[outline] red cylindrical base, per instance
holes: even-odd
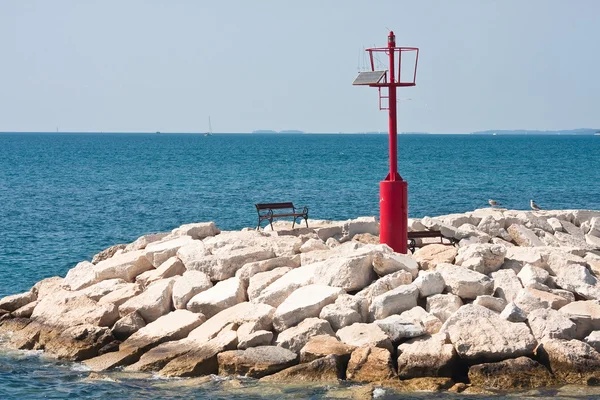
[[[400,181],[380,181],[380,243],[389,245],[395,252],[407,254],[408,228],[408,211],[407,182],[400,179]]]

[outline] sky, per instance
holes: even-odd
[[[248,1],[156,0],[0,0],[0,131],[25,131],[200,132],[207,132],[209,115],[214,132],[242,133],[262,129],[332,133],[387,131],[387,113],[378,109],[377,89],[350,85],[363,65],[362,48],[385,45],[390,28],[396,33],[397,45],[420,47],[416,86],[398,90],[398,132],[464,133],[492,129],[556,130],[578,128],[600,128],[600,42],[598,30],[600,0],[514,0],[400,1],[310,0],[297,1],[263,0]]]

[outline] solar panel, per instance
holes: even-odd
[[[387,71],[368,71],[366,72],[359,72],[359,75],[357,76],[352,84],[355,85],[366,85],[375,84],[379,82],[383,77]]]

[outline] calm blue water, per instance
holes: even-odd
[[[26,290],[42,278],[63,274],[78,262],[113,244],[130,242],[145,233],[169,230],[184,223],[214,220],[222,229],[237,229],[257,223],[253,203],[285,201],[309,205],[311,218],[345,219],[363,215],[378,215],[378,182],[386,176],[388,167],[386,135],[215,135],[209,138],[200,135],[110,134],[0,134],[0,297]],[[600,137],[554,136],[529,137],[448,135],[402,135],[398,137],[400,174],[409,182],[409,214],[415,217],[465,211],[487,206],[488,197],[498,200],[507,207],[526,209],[531,198],[544,208],[600,208]],[[8,380],[22,373],[27,380],[40,363],[28,359],[23,367],[13,368],[14,364],[0,357],[0,395]],[[71,387],[70,375],[66,373],[65,387]],[[131,396],[145,397],[132,387]]]

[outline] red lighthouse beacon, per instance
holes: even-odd
[[[362,85],[379,88],[379,110],[388,110],[389,116],[389,172],[385,179],[380,182],[380,242],[389,245],[395,252],[407,253],[408,231],[408,207],[407,182],[398,174],[397,161],[397,102],[396,91],[397,87],[415,86],[419,49],[414,47],[396,47],[395,36],[391,30],[388,37],[388,46],[379,48],[368,48],[371,71],[360,72],[352,85]],[[389,58],[389,70],[376,70],[374,61],[377,57],[377,53],[385,53]],[[407,72],[402,70],[403,54],[405,61],[411,55],[410,59],[414,58],[414,67],[406,80]]]

